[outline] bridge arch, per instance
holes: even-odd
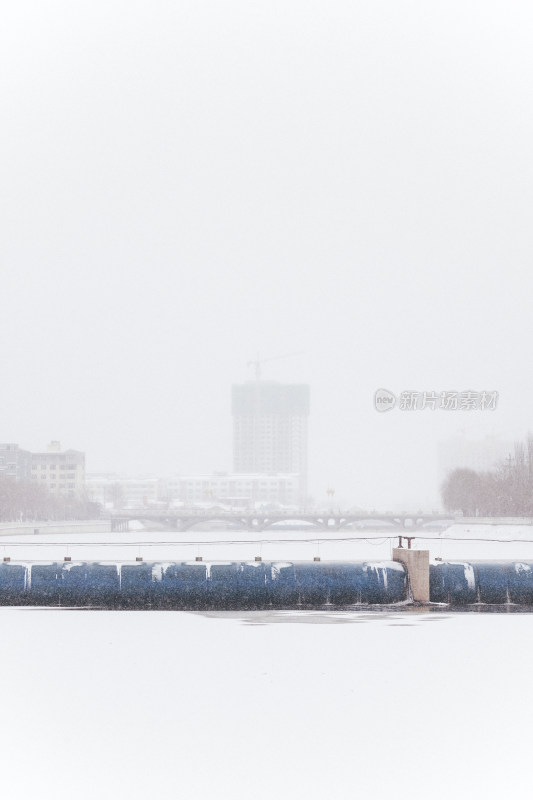
[[[283,529],[279,526],[294,524],[299,531],[306,530],[327,530],[328,528],[325,522],[319,518],[314,519],[294,517],[289,517],[286,519],[277,518],[273,519],[266,518],[262,520],[261,529],[264,530],[270,530]],[[287,530],[286,526],[284,529]]]
[[[242,530],[247,528],[247,521],[245,517],[236,516],[231,518],[219,515],[217,516],[196,518],[192,517],[186,520],[183,520],[179,528],[180,531],[185,531],[194,530],[198,526],[204,526],[219,523],[222,530],[232,529],[234,525],[238,529]]]
[[[371,529],[374,527],[385,527],[391,530],[395,530],[399,528],[403,528],[403,520],[400,518],[394,518],[366,517],[368,516],[354,517],[348,516],[341,519],[338,527],[345,529],[349,527],[355,526],[359,523],[366,523],[356,529],[359,530]]]

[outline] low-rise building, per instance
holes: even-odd
[[[290,507],[297,508],[299,505],[301,482],[299,474],[227,473],[222,472],[209,475],[182,476],[160,480],[159,499],[169,502],[178,500],[187,506],[214,504],[253,508],[259,504],[264,505]]]
[[[123,509],[147,507],[157,502],[159,497],[159,479],[154,477],[128,477],[110,473],[103,474],[91,474],[87,476],[86,485],[87,496],[91,500],[100,504],[105,508]]]
[[[31,480],[44,487],[53,494],[71,497],[82,497],[85,493],[85,456],[83,452],[71,449],[62,451],[59,441],[52,441],[45,452],[31,452]]]
[[[48,446],[45,452],[32,452],[22,449],[17,443],[0,443],[0,478],[10,478],[17,481],[31,481],[39,484],[55,495],[71,497],[83,497],[85,489],[85,453],[71,449],[62,451],[59,441],[53,441]]]

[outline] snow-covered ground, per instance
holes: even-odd
[[[533,699],[530,691],[532,615],[377,613],[373,614],[251,613],[240,615],[169,612],[96,612],[0,608],[3,649],[0,661],[2,788],[8,800],[67,800],[141,798],[231,798],[235,800],[294,798],[482,798],[521,796],[527,784]]]
[[[266,560],[289,559],[312,559],[315,555],[325,559],[353,560],[388,559],[398,542],[398,531],[353,531],[343,530],[336,532],[267,530],[259,533],[224,531],[153,532],[136,530],[127,532],[81,534],[73,532],[0,536],[0,557],[9,556],[13,559],[63,559],[67,554],[74,559],[94,560],[109,559],[128,560],[140,555],[146,559],[185,560],[201,555],[206,559],[248,560],[260,555]],[[416,537],[411,546],[420,549],[429,549],[431,558],[456,559],[533,559],[533,526],[493,525],[457,525],[441,531],[423,530],[411,532]]]
[[[196,613],[0,608],[2,655],[0,660],[2,789],[8,800],[57,800],[171,798],[236,800],[340,798],[486,798],[522,795],[527,785],[533,700],[529,687],[533,649],[533,614],[421,613],[403,608],[397,611],[353,613],[290,612]],[[205,558],[249,558],[259,553],[257,545],[244,544],[249,534],[230,535],[242,544],[185,545],[194,535],[132,533],[85,536],[69,549],[73,558],[126,557],[116,539],[143,540],[180,539],[181,545],[159,548],[136,544],[128,551],[150,557],[191,558],[198,547]],[[533,544],[453,542],[444,535],[429,547],[434,557],[533,558]],[[390,544],[357,543],[320,544],[322,558],[388,558]],[[318,553],[316,544],[286,542],[261,545],[263,558],[308,558]],[[0,546],[17,558],[63,558],[66,547],[37,548],[46,538],[39,536],[20,549],[2,539]],[[513,530],[489,528],[492,538],[533,538],[533,529]],[[262,538],[305,538],[305,534],[277,532]],[[221,539],[226,533],[194,533],[202,541]]]

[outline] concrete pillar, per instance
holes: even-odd
[[[415,602],[426,604],[430,602],[429,581],[429,550],[415,550],[403,548],[393,548],[393,560],[404,564],[407,568],[412,595]]]

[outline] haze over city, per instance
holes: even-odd
[[[231,386],[254,376],[249,360],[299,351],[299,355],[264,364],[264,378],[310,385],[309,491],[318,500],[333,486],[338,502],[370,507],[431,506],[439,502],[436,443],[462,429],[475,439],[490,433],[512,441],[533,428],[533,382],[528,364],[531,323],[531,107],[529,96],[531,7],[522,3],[471,3],[433,4],[430,15],[423,3],[350,4],[290,3],[108,3],[23,2],[9,6],[0,39],[0,62],[7,81],[3,127],[2,340],[2,439],[39,451],[51,438],[87,453],[87,471],[170,474],[231,470]],[[485,412],[375,412],[372,395],[380,386],[392,391],[497,390],[498,409]]]
[[[531,219],[533,204],[533,4],[524,0],[32,0],[5,0],[0,27],[0,196],[0,577],[2,786],[7,800],[146,800],[224,800],[310,800],[522,797],[528,784],[533,699],[529,691],[533,602],[533,243]]]

